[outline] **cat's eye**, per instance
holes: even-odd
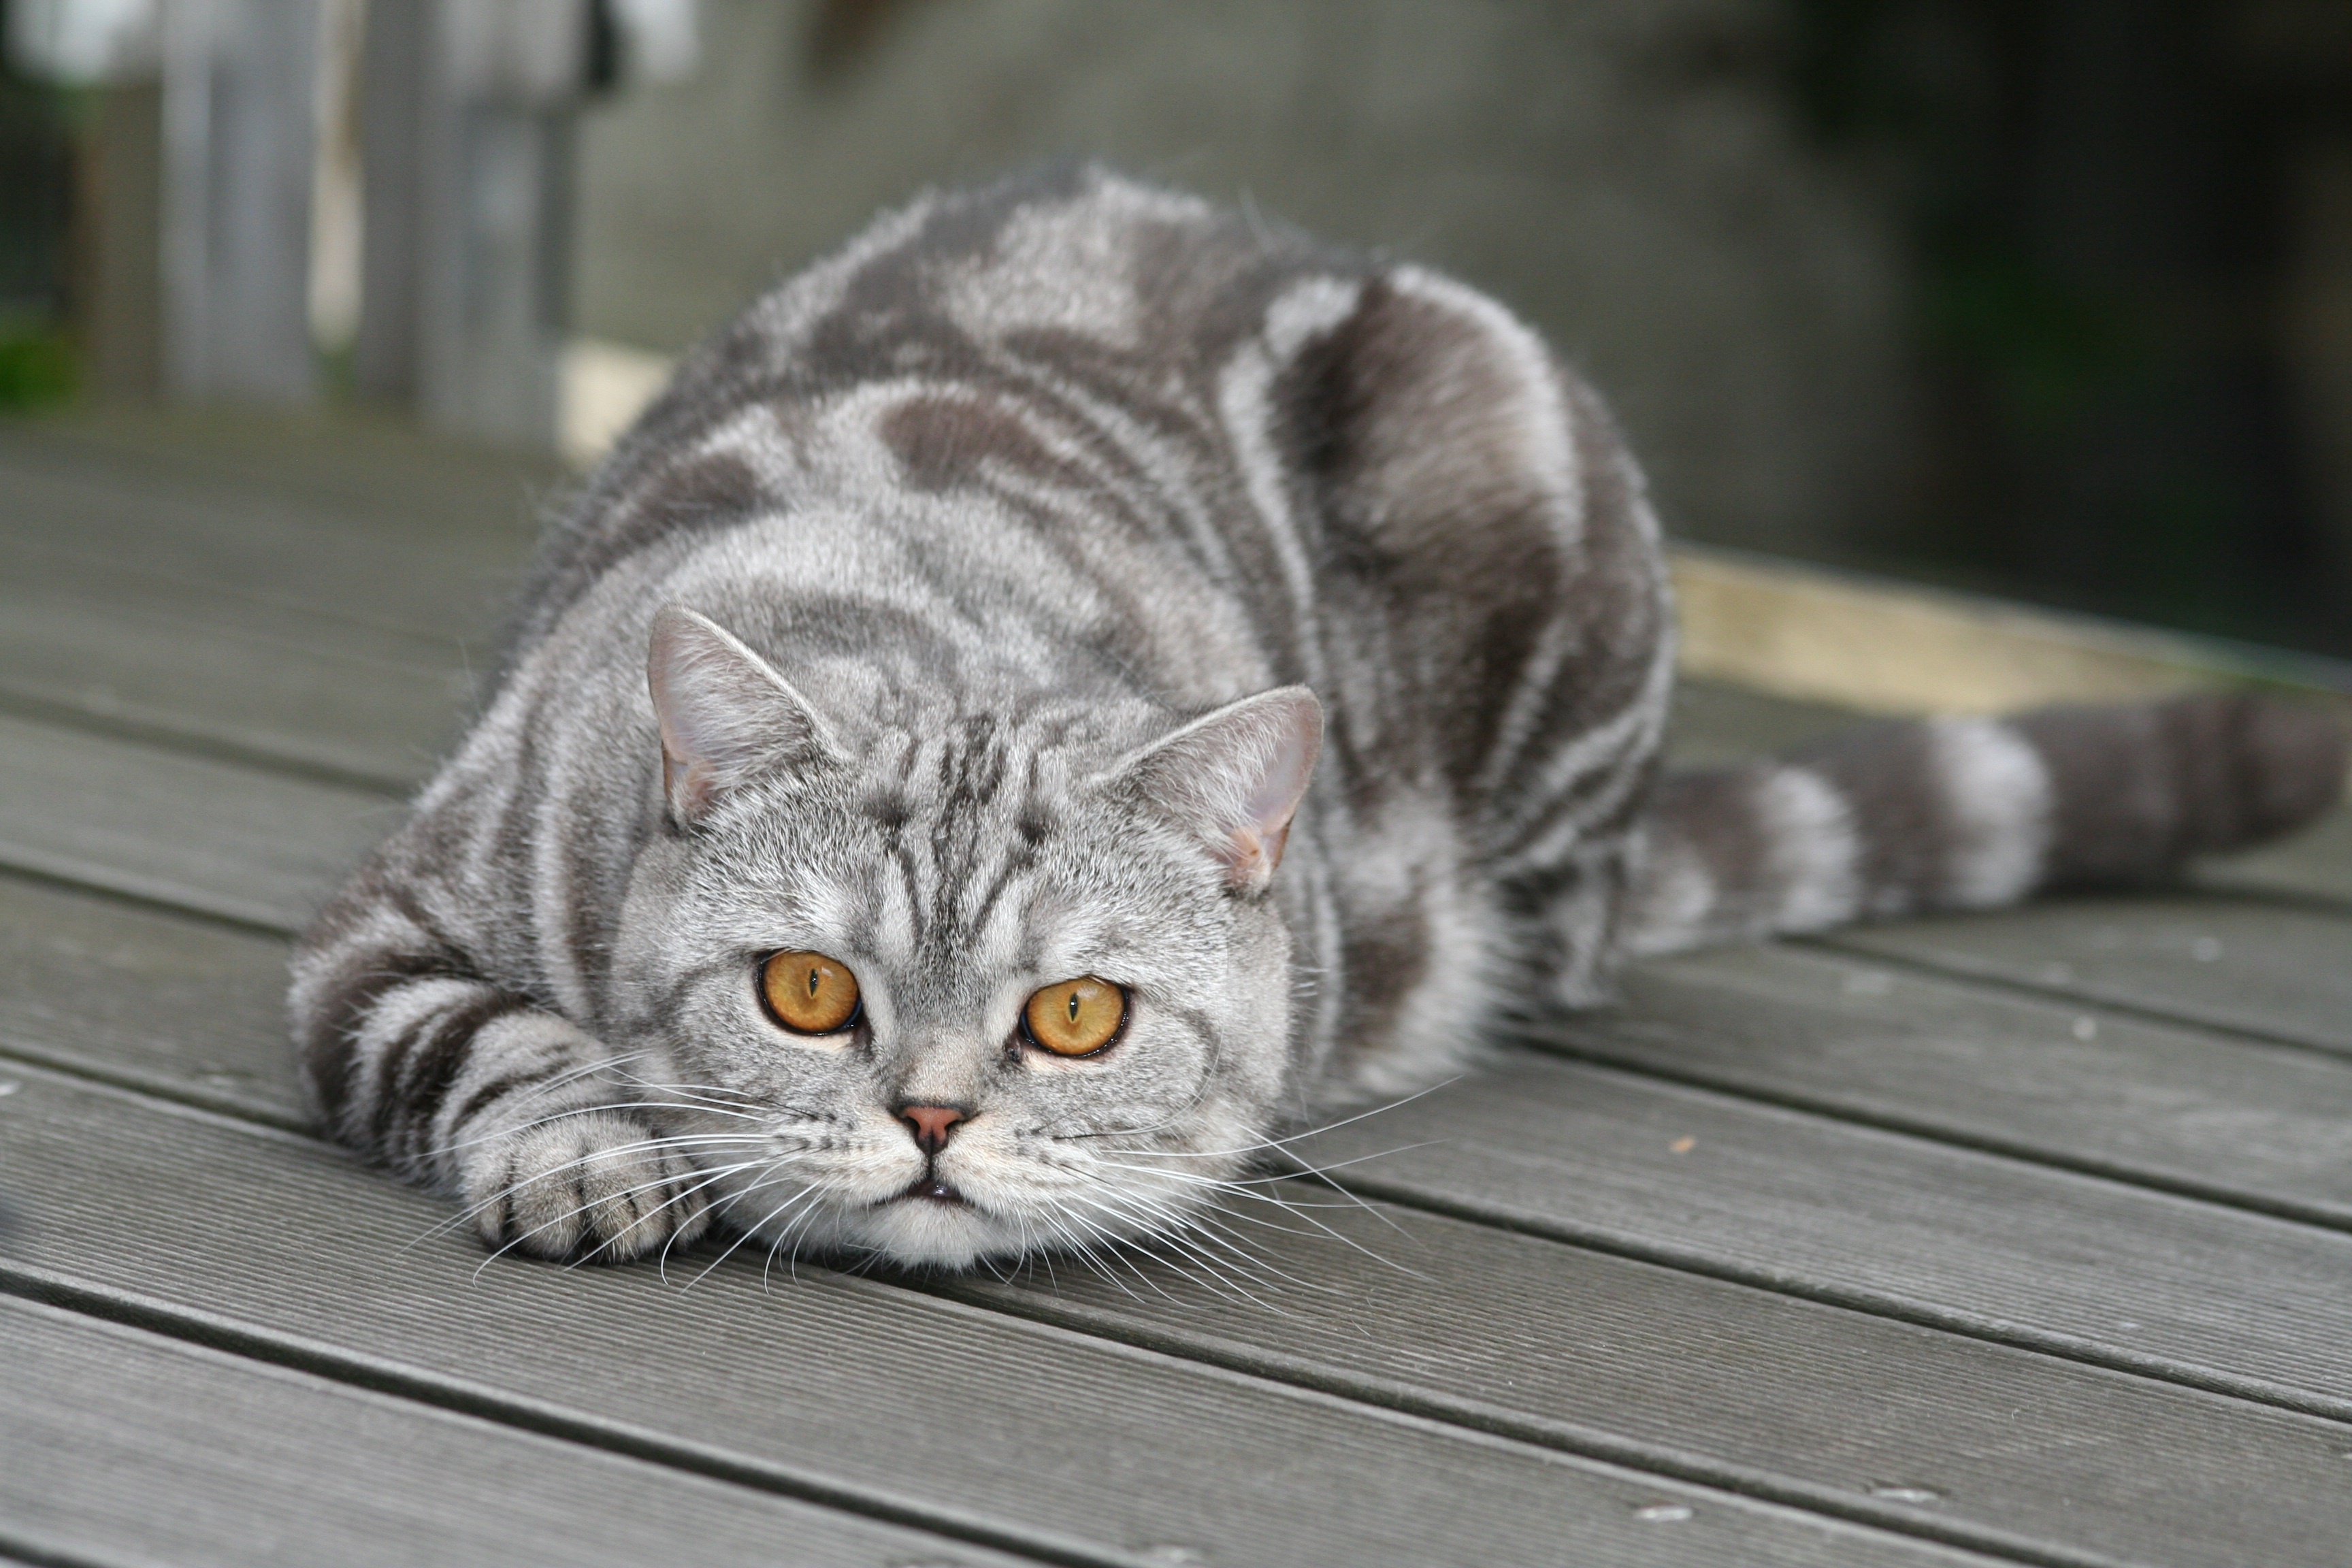
[[[845,965],[824,954],[803,951],[774,952],[761,964],[760,990],[771,1016],[786,1028],[801,1034],[820,1035],[842,1031],[856,1020],[860,1005],[860,990],[855,976]]]
[[[1086,1056],[1102,1049],[1115,1040],[1126,1020],[1128,998],[1122,987],[1096,978],[1086,977],[1065,981],[1039,989],[1029,998],[1024,1012],[1024,1028],[1030,1041],[1055,1054],[1069,1057]]]

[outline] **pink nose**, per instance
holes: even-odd
[[[956,1125],[966,1119],[967,1112],[960,1107],[927,1105],[906,1105],[898,1110],[898,1118],[908,1127],[919,1147],[928,1154],[937,1154],[946,1146]]]

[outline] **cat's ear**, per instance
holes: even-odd
[[[683,826],[698,821],[723,790],[757,772],[821,766],[845,760],[842,749],[814,709],[754,651],[706,616],[673,605],[657,611],[651,626],[648,680],[663,752],[665,792],[672,813]]]
[[[1321,705],[1307,687],[1279,688],[1225,706],[1128,755],[1105,776],[1201,839],[1225,866],[1228,886],[1236,892],[1256,894],[1267,886],[1280,860],[1291,824],[1320,752],[1323,724]]]

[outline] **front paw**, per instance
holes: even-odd
[[[492,1249],[557,1259],[618,1263],[676,1242],[689,1242],[707,1229],[711,1216],[702,1191],[705,1177],[639,1116],[626,1111],[591,1109],[537,1124],[484,1142],[467,1163],[465,1195],[479,1233]]]

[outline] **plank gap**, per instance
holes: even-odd
[[[281,917],[239,900],[193,901],[173,889],[176,884],[126,874],[118,879],[90,877],[86,863],[62,857],[52,858],[0,843],[0,878],[97,897],[123,905],[280,942],[289,942],[299,935],[299,929]]]
[[[121,1559],[89,1557],[51,1543],[34,1540],[18,1526],[0,1520],[0,1564],[11,1568],[132,1568]]]
[[[1961,989],[2058,1003],[2078,1011],[2097,1012],[2201,1036],[2223,1044],[2231,1039],[2249,1040],[2307,1054],[2341,1066],[2351,1055],[2343,1048],[2257,1023],[2228,1021],[2180,1010],[2178,1004],[2141,1003],[2121,997],[2104,988],[2075,983],[2040,982],[2022,975],[2001,973],[1843,939],[1841,933],[1777,939],[1789,945],[1838,958],[1909,973]],[[2321,912],[2352,917],[2352,906]],[[2352,952],[2352,922],[2347,922],[2347,951]]]
[[[1993,1554],[2041,1568],[2126,1568],[2124,1561],[1934,1515],[1922,1509],[1893,1505],[1863,1493],[1839,1491],[1573,1423],[1542,1424],[1479,1404],[1356,1377],[1290,1354],[1228,1345],[1212,1337],[1186,1335],[1016,1287],[911,1279],[892,1281],[939,1299],[983,1307],[1097,1338],[1319,1392],[1350,1401],[1575,1455],[1941,1543]]]
[[[1819,1120],[1867,1128],[2034,1167],[2054,1169],[2221,1207],[2351,1234],[2352,1216],[2283,1198],[2176,1177],[2145,1168],[2110,1163],[1893,1113],[1836,1103],[1793,1090],[1768,1089],[1717,1078],[1711,1074],[1665,1068],[1579,1039],[1570,1022],[1557,1034],[1522,1034],[1514,1042],[1546,1055],[1586,1064],[1631,1077],[1696,1089],[1731,1100],[1769,1106]],[[1950,978],[1940,971],[1931,971],[1939,982]],[[2175,1027],[2179,1021],[2168,1018],[2158,1021]]]
[[[617,1421],[604,1421],[320,1345],[247,1330],[234,1322],[122,1292],[92,1289],[53,1272],[0,1262],[0,1292],[290,1370],[731,1484],[824,1505],[877,1521],[925,1530],[989,1549],[1010,1552],[1064,1568],[1143,1568],[1138,1561],[1007,1530],[948,1510],[932,1510],[651,1433]]]
[[[1887,1293],[1821,1282],[1795,1281],[1692,1251],[1651,1244],[1596,1228],[1584,1228],[1538,1217],[1502,1213],[1483,1205],[1422,1192],[1407,1185],[1358,1177],[1342,1184],[1351,1194],[1520,1235],[1829,1306],[2240,1400],[2352,1425],[2352,1399],[2335,1398],[2256,1378],[2205,1372],[2161,1358],[2124,1355],[2096,1342],[1985,1318]]]
[[[1795,1281],[1699,1254],[1495,1209],[1374,1178],[1320,1178],[1346,1194],[1580,1250],[1632,1259],[1684,1273],[2183,1387],[2352,1425],[2352,1402],[2250,1377],[2201,1371],[2162,1357],[2129,1355],[2093,1341],[1983,1318],[1888,1294],[1815,1281]],[[247,1134],[288,1138],[328,1152],[341,1147],[304,1128],[287,1129],[245,1104],[225,1110],[153,1093],[139,1082],[117,1083],[79,1070],[29,1061],[1,1047],[0,1053],[22,1061],[26,1070],[96,1086],[111,1094],[148,1102],[158,1111],[223,1122]],[[1142,1340],[1088,1333],[1205,1364],[1224,1363]],[[1635,1078],[1646,1076],[1601,1063],[1603,1070]],[[926,1289],[918,1291],[940,1300],[960,1298]],[[6,1289],[7,1265],[0,1259],[0,1289]],[[1009,1310],[1006,1315],[1034,1318],[1028,1310]],[[1265,1377],[1262,1369],[1228,1368]],[[877,1281],[910,1289],[904,1282]]]
[[[108,739],[121,740],[290,778],[378,794],[398,802],[414,793],[415,780],[390,773],[242,742],[218,732],[217,728],[202,720],[184,728],[124,715],[110,714],[0,687],[0,711]]]
[[[927,1281],[889,1272],[869,1275],[876,1284],[992,1315],[1004,1315],[1396,1413],[1927,1540],[1992,1553],[2037,1568],[2120,1568],[2120,1561],[1960,1521],[1671,1449],[1580,1425],[1566,1431],[1462,1400],[1379,1384],[1288,1354],[1226,1350],[1213,1339],[1161,1331],[1097,1310],[981,1281]],[[232,1353],[575,1441],[578,1434],[509,1417],[504,1412],[517,1402],[489,1393],[467,1396],[473,1403],[442,1397],[440,1382],[319,1347],[309,1347],[112,1290],[91,1289],[47,1270],[19,1268],[0,1257],[0,1291]],[[190,1110],[246,1131],[249,1122],[330,1152],[339,1147],[301,1123],[225,1094],[207,1099],[162,1090],[132,1075],[90,1070],[78,1063],[47,1061],[14,1045],[0,1044],[0,1058],[54,1076],[96,1083],[178,1114]],[[596,1446],[669,1464],[663,1454],[600,1442]],[[870,1517],[941,1529],[930,1519],[871,1513]],[[731,1479],[708,1468],[688,1465],[698,1473]],[[794,1489],[789,1495],[835,1501]],[[974,1536],[975,1544],[1005,1544]],[[1549,1245],[1576,1245],[1541,1237]]]

